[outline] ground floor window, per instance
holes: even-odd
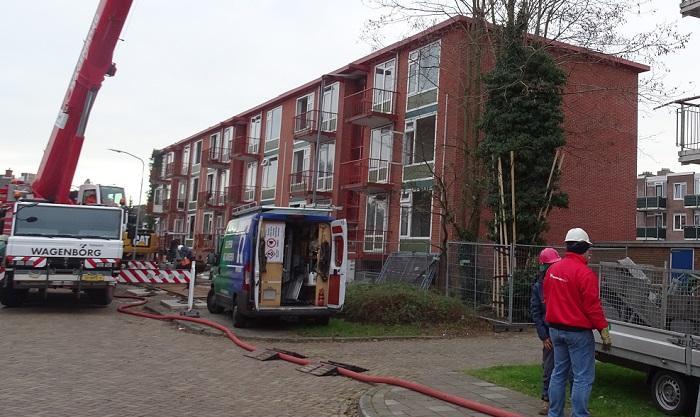
[[[402,237],[425,238],[430,238],[432,195],[431,190],[419,191],[414,190],[406,193],[407,197],[402,200],[401,207],[401,218],[400,231]]]

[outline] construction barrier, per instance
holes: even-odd
[[[117,278],[117,281],[121,283],[133,284],[144,283],[169,284],[184,284],[189,283],[192,278],[192,273],[190,270],[178,269],[121,269]]]
[[[126,261],[127,270],[128,269],[159,269],[159,265],[158,262],[152,261]]]

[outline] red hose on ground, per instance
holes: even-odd
[[[521,415],[442,392],[420,384],[398,378],[363,374],[340,367],[337,367],[338,373],[344,376],[366,383],[380,383],[405,388],[429,396],[472,410],[495,417],[523,417]],[[239,339],[228,327],[205,319],[176,315],[164,315],[147,313],[140,311],[130,311],[131,308],[143,305],[148,301],[144,298],[135,296],[114,296],[117,298],[134,299],[139,301],[119,306],[117,310],[121,313],[158,320],[169,321],[173,320],[194,322],[220,330],[232,341],[240,347],[248,351],[255,351],[256,347]],[[280,359],[302,366],[310,364],[311,360],[300,358],[284,353],[277,353]]]

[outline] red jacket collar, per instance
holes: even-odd
[[[577,261],[582,263],[586,266],[588,264],[588,260],[585,256],[571,252],[566,252],[565,254],[565,258],[569,258]]]

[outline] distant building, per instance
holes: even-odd
[[[700,0],[683,0],[680,5],[681,9],[681,14],[685,17],[691,16],[700,18]]]
[[[637,183],[637,227],[636,236],[637,240],[665,240],[669,241],[700,240],[700,174],[692,172],[674,173],[667,169],[663,169],[655,175],[648,173],[638,176]]]

